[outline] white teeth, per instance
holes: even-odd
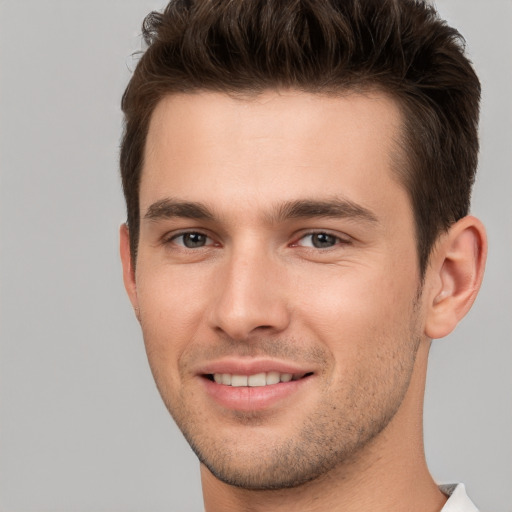
[[[272,370],[271,372],[254,374],[249,376],[245,375],[227,374],[218,374],[220,373],[213,374],[213,378],[216,383],[236,387],[262,387],[262,386],[288,382],[299,379],[304,375],[295,375],[288,373],[280,373]]]
[[[248,386],[252,387],[256,387],[265,386],[266,384],[266,374],[264,373],[260,373],[258,374],[252,375],[248,377]]]
[[[266,376],[266,384],[269,385],[276,384],[280,382],[280,376],[279,372],[268,372]]]
[[[231,380],[231,386],[236,387],[240,387],[247,386],[248,384],[248,377],[243,375],[232,375]]]

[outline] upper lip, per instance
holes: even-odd
[[[205,364],[198,368],[197,374],[201,375],[220,374],[247,375],[252,375],[260,373],[275,372],[293,374],[304,374],[313,372],[312,368],[284,361],[264,359],[227,358],[218,360],[214,361]]]

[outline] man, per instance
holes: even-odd
[[[122,98],[126,124],[121,151],[121,169],[129,219],[120,232],[125,286],[140,323],[152,372],[163,400],[200,461],[205,509],[209,512],[232,510],[432,511],[475,510],[462,486],[438,487],[426,467],[422,437],[422,405],[430,340],[448,335],[471,307],[482,281],[487,241],[482,223],[468,215],[470,193],[477,162],[479,82],[462,49],[458,32],[444,24],[428,4],[414,0],[260,1],[172,1],[162,14],[152,13],[143,23],[147,47]]]

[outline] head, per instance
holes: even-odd
[[[149,123],[156,105],[167,95],[184,92],[213,91],[235,94],[256,95],[268,89],[288,89],[332,95],[354,92],[381,91],[394,98],[402,113],[403,123],[397,143],[400,147],[394,169],[410,198],[415,221],[419,269],[424,274],[430,252],[438,235],[468,213],[477,162],[480,83],[464,53],[463,40],[459,33],[440,20],[434,8],[425,1],[409,0],[379,0],[260,2],[184,1],[171,1],[163,13],[151,13],[143,23],[143,35],[148,47],[137,66],[123,97],[122,106],[125,116],[125,131],[121,147],[121,172],[126,203],[132,255],[136,261],[140,217],[139,187]]]
[[[337,2],[226,2],[221,1],[171,2],[163,14],[151,14],[143,24],[148,46],[123,97],[126,126],[121,153],[121,167],[128,211],[128,227],[122,230],[122,253],[126,286],[141,323],[150,364],[163,400],[206,468],[221,481],[249,489],[272,489],[298,486],[340,467],[354,465],[362,453],[377,453],[376,440],[396,440],[392,453],[410,453],[408,425],[417,425],[422,397],[429,338],[447,334],[470,306],[481,278],[483,238],[475,220],[466,220],[477,155],[478,81],[462,50],[460,36],[438,19],[433,9],[421,2],[376,0]]]

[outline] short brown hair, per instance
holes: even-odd
[[[430,252],[439,234],[468,213],[471,191],[477,166],[480,83],[464,51],[464,40],[460,34],[441,20],[433,7],[420,0],[172,0],[162,13],[152,12],[144,20],[142,30],[147,49],[141,58],[123,96],[122,107],[125,117],[125,128],[121,146],[120,164],[127,211],[132,257],[135,265],[139,233],[139,187],[149,122],[156,104],[167,94],[204,90],[254,94],[270,88],[290,88],[308,92],[333,94],[343,91],[381,90],[395,98],[403,113],[404,123],[401,145],[402,162],[395,167],[410,196],[415,219],[420,271],[424,274]]]

